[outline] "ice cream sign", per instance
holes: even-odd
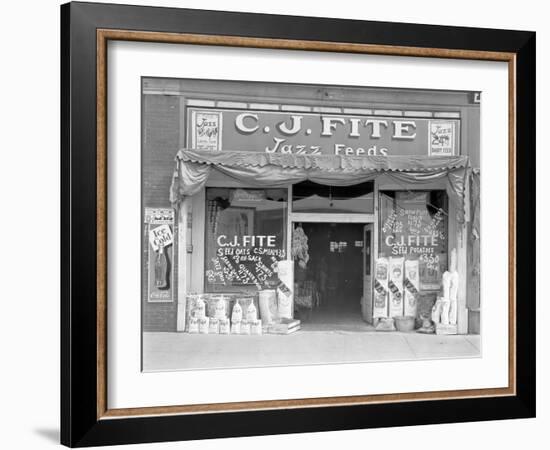
[[[333,154],[347,156],[428,155],[433,154],[457,155],[459,119],[435,120],[424,118],[334,114],[244,110],[189,109],[189,120],[188,147],[193,149],[218,151],[233,150],[289,154]]]

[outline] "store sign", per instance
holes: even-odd
[[[276,270],[278,262],[286,257],[283,236],[259,232],[258,227],[262,221],[256,208],[244,207],[237,207],[221,208],[217,199],[211,199],[207,204],[206,266],[205,275],[207,290],[215,292],[233,287],[254,286],[259,289],[264,289],[267,285],[278,280]],[[238,190],[232,190],[233,195],[245,196]],[[251,196],[255,194],[248,192]]]
[[[212,285],[234,286],[239,285],[254,285],[259,289],[265,288],[270,280],[277,279],[276,270],[278,262],[285,257],[285,252],[279,239],[274,235],[252,235],[218,234],[215,240],[214,254],[207,263],[206,276],[208,283]]]
[[[435,120],[419,118],[372,116],[314,113],[276,112],[245,110],[209,110],[189,108],[189,148],[214,151],[233,150],[273,153],[302,154],[333,154],[345,156],[432,155],[453,155],[458,154],[457,132],[459,120]]]
[[[174,210],[171,208],[145,208],[144,219],[148,241],[145,249],[145,257],[147,265],[148,302],[154,303],[167,302],[172,302],[174,299],[173,293],[174,273],[174,238],[173,234],[174,226]]]
[[[441,276],[447,265],[447,257],[448,239],[447,232],[448,222],[446,213],[441,208],[437,208],[430,204],[428,192],[398,191],[393,198],[382,193],[380,200],[380,232],[379,255],[385,257],[404,257],[408,261],[413,260],[419,262],[420,272],[420,283],[423,290],[440,288]]]
[[[417,192],[397,192],[395,198],[385,199],[383,194],[381,200],[381,251],[385,251],[388,256],[420,255],[425,254],[430,255],[447,252],[447,215],[442,209],[428,209],[429,200],[427,191]]]

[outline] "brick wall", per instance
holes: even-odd
[[[178,96],[144,95],[143,100],[142,159],[142,207],[169,207],[169,190],[174,164],[174,157],[179,147],[180,131],[180,101]],[[170,303],[147,303],[147,281],[146,260],[144,255],[142,278],[142,322],[144,331],[176,331],[177,291],[177,262],[176,257],[172,262],[175,266],[175,276],[172,282],[174,286],[174,301]],[[141,233],[144,237],[143,251],[147,251],[148,245],[145,234]]]

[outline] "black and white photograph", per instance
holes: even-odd
[[[141,196],[142,224],[141,280],[142,368],[144,372],[426,360],[481,357],[483,346],[483,300],[480,295],[480,110],[483,93],[470,91],[266,82],[241,80],[141,77]]]
[[[54,447],[207,450],[376,449],[513,450],[548,440],[550,389],[547,384],[550,305],[545,281],[550,265],[548,182],[549,153],[543,144],[550,115],[544,99],[550,97],[550,36],[543,2],[528,1],[496,8],[494,3],[469,0],[447,5],[434,0],[379,2],[318,2],[233,0],[100,0],[84,1],[33,0],[6,4],[2,29],[2,187],[3,199],[2,419],[1,448],[40,450]],[[27,210],[24,220],[12,221],[11,211]]]

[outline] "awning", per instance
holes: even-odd
[[[224,151],[217,152],[182,149],[175,155],[176,166],[173,176],[170,194],[171,204],[176,205],[187,197],[195,194],[204,187],[213,169],[247,185],[268,188],[278,188],[308,180],[321,184],[338,186],[358,184],[372,180],[383,173],[403,184],[421,184],[437,180],[445,180],[448,192],[456,197],[459,222],[464,222],[465,185],[470,170],[468,156],[352,156],[266,153],[262,152]]]

